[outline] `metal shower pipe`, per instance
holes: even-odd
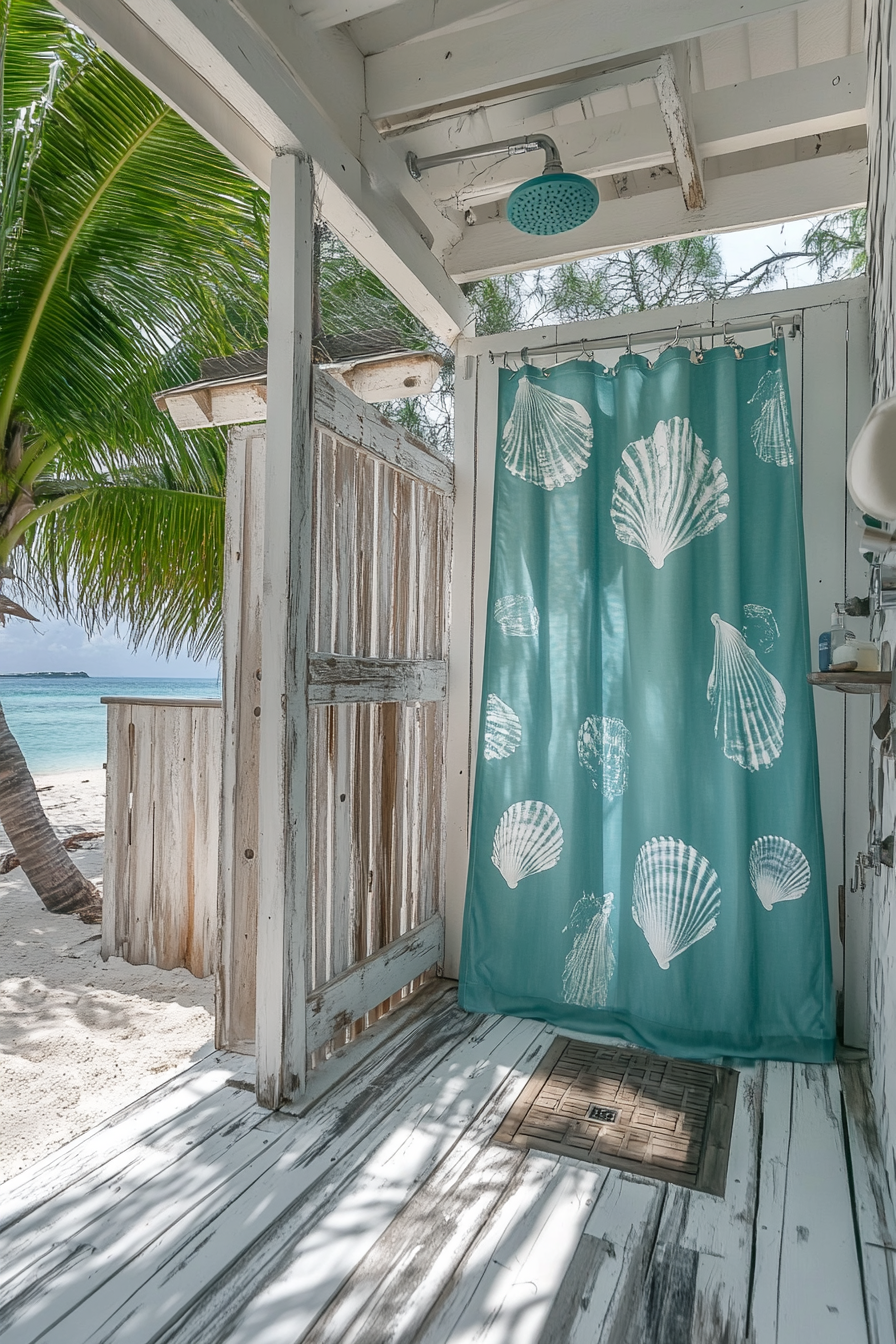
[[[466,160],[506,152],[512,155],[541,150],[546,154],[546,162],[543,174],[563,172],[563,168],[556,143],[548,136],[539,134],[514,138],[422,158],[409,151],[406,156],[406,164],[412,177],[419,180],[423,171],[433,168]]]

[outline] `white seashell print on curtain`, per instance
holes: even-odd
[[[574,944],[566,958],[563,979],[563,997],[566,1002],[586,1007],[605,1007],[611,982],[616,966],[612,927],[609,923],[615,895],[611,892],[600,898],[585,893],[572,910],[569,926],[575,934]]]
[[[775,677],[765,669],[737,629],[714,614],[711,619],[716,630],[713,664],[707,687],[707,697],[714,712],[715,737],[721,740],[725,756],[750,772],[771,766],[782,752],[784,739],[785,692]]]
[[[810,865],[800,848],[785,838],[773,834],[757,838],[751,849],[749,861],[750,880],[765,910],[771,910],[776,903],[799,899],[809,887],[811,879]]]
[[[549,491],[571,483],[581,475],[588,463],[593,439],[592,423],[586,408],[580,403],[550,391],[540,384],[522,375],[518,383],[513,409],[503,431],[502,448],[505,465],[510,472],[523,480]]]
[[[510,889],[515,889],[521,880],[534,874],[553,868],[559,861],[563,844],[563,834],[558,816],[548,804],[539,801],[528,800],[514,804],[503,813],[495,832],[492,851],[492,862],[501,873]]]
[[[539,629],[539,613],[532,599],[526,595],[514,594],[497,599],[494,606],[494,618],[506,635],[518,637],[536,637]]]
[[[634,871],[632,913],[661,969],[668,969],[671,961],[714,930],[721,904],[719,880],[708,860],[683,841],[660,836],[645,843],[639,852]]]
[[[780,370],[769,370],[761,378],[754,394],[747,404],[759,406],[758,414],[751,427],[751,435],[757,456],[762,460],[784,467],[794,462],[793,447],[787,412],[783,380]]]
[[[748,603],[743,606],[743,623],[742,631],[744,638],[749,645],[752,641],[765,653],[771,652],[780,633],[776,620],[771,609],[761,605]]]
[[[522,739],[521,722],[514,710],[496,695],[489,693],[487,700],[484,735],[484,756],[487,761],[507,758],[515,752]]]
[[[718,457],[711,461],[687,418],[676,417],[658,422],[652,436],[627,445],[616,473],[611,512],[618,541],[644,551],[655,568],[662,568],[667,555],[717,528],[726,518],[728,480]]]
[[[577,740],[579,763],[591,774],[593,787],[600,790],[605,798],[609,800],[622,795],[628,786],[628,749],[632,736],[623,721],[617,718],[589,716],[580,727]]]

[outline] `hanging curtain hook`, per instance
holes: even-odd
[[[735,338],[728,332],[729,323],[727,320],[723,325],[723,341],[725,345],[731,346],[735,346]]]
[[[490,349],[488,352],[489,363],[493,365],[495,362],[495,357],[493,352]],[[506,355],[505,358],[506,360]]]
[[[627,333],[626,344],[627,353],[630,357],[632,353],[632,337],[631,333]]]
[[[783,327],[781,323],[780,315],[773,315],[770,320],[771,334],[771,339],[770,354],[774,356],[778,354],[777,345],[777,341],[783,334]]]

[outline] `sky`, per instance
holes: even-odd
[[[155,656],[149,648],[129,649],[125,632],[109,628],[91,638],[78,626],[45,616],[37,624],[21,621],[11,621],[0,629],[0,672],[15,673],[42,671],[84,671],[94,676],[115,677],[206,677],[219,675],[217,663],[198,663],[183,655],[167,660]],[[740,274],[771,252],[797,250],[810,222],[806,220],[719,235],[718,242],[729,275]],[[815,283],[814,267],[801,263],[790,263],[778,287],[793,287]]]

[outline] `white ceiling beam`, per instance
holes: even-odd
[[[307,34],[294,10],[286,13],[270,0],[245,0],[246,14],[225,0],[133,0],[143,24],[194,74],[193,93],[203,84],[215,94],[205,110],[194,107],[188,119],[214,141],[206,120],[213,124],[222,103],[265,144],[273,148],[305,150],[316,162],[323,215],[330,227],[439,338],[451,344],[470,323],[470,305],[429,248],[435,233],[407,200],[410,195],[440,232],[440,250],[457,237],[457,232],[408,174],[399,155],[356,110],[363,105],[362,68],[343,35]],[[98,0],[64,0],[75,23],[88,22],[80,14]],[[261,29],[261,21],[279,26],[276,47]],[[143,79],[143,58],[138,51],[131,55],[131,68]],[[99,33],[104,45],[119,56],[117,43]],[[128,25],[127,15],[120,19],[119,40]],[[171,91],[158,90],[181,110]],[[351,130],[353,144],[345,144],[343,130]],[[257,160],[257,142],[249,147]]]
[[[445,34],[439,33],[371,54],[365,62],[368,111],[374,121],[442,104],[456,106],[469,105],[487,93],[547,80],[594,64],[617,62],[629,54],[662,47],[796,5],[778,0],[642,0],[624,5],[617,0],[555,0],[507,19],[502,16]],[[444,10],[427,0],[426,10],[444,19]]]
[[[145,84],[259,185],[268,188],[272,153],[271,144],[231,106],[209,83],[157,36],[138,15],[118,0],[57,0],[56,7]]]
[[[469,228],[447,259],[448,272],[459,282],[644,246],[668,240],[783,222],[864,204],[867,190],[867,154],[862,149],[711,179],[708,207],[700,212],[686,210],[678,191],[669,189],[602,203],[589,223],[558,236],[553,241],[519,232],[503,218]]]
[[[865,57],[856,55],[692,95],[692,114],[699,158],[704,159],[861,125],[865,122]],[[608,115],[547,127],[547,132],[556,140],[565,168],[592,178],[612,176],[672,162],[671,148],[658,104],[648,104]],[[515,186],[534,174],[526,156],[503,157],[484,172],[481,161],[466,161],[425,172],[423,182],[436,199],[462,211],[466,206],[505,198]],[[489,139],[478,117],[470,117],[466,126],[452,122],[451,145],[457,149]],[[401,142],[422,155],[441,151],[429,129],[416,132]],[[531,125],[524,116],[514,125],[518,134],[545,129],[542,118]],[[502,119],[495,134],[510,134]]]
[[[866,60],[862,53],[695,94],[692,99],[693,116],[701,155],[707,158],[813,134],[819,134],[865,123]]]

